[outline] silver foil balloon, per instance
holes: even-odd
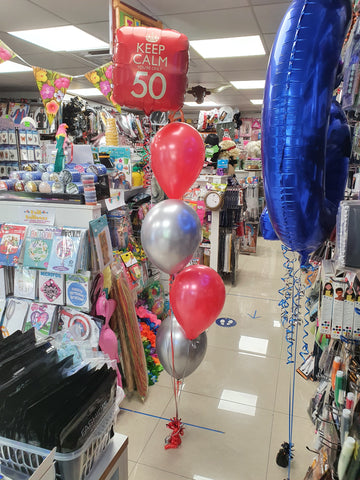
[[[158,356],[161,363],[168,374],[179,380],[193,373],[202,361],[205,355],[207,347],[207,337],[206,332],[201,333],[198,337],[192,340],[187,339],[184,331],[174,316],[168,316],[161,324],[158,330],[156,338],[156,347]],[[174,352],[174,371],[173,368],[171,341],[171,329],[172,333]]]
[[[201,226],[199,218],[195,211],[183,201],[171,199],[163,201],[154,206],[146,216],[143,222],[141,232],[141,240],[144,250],[150,261],[163,271],[169,274],[176,273],[186,266],[191,259],[201,240]]]
[[[343,180],[332,185],[328,173],[334,167],[326,159],[327,138],[332,96],[335,85],[341,51],[352,13],[350,0],[293,0],[286,13],[277,34],[269,61],[265,88],[262,121],[262,151],[266,202],[272,225],[281,241],[291,249],[305,255],[316,249],[332,231],[336,221],[337,204],[331,199],[341,197],[345,191]],[[337,190],[330,199],[328,190]]]

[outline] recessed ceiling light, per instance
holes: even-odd
[[[25,65],[10,61],[7,61],[0,64],[0,73],[6,73],[23,72],[32,71],[32,68],[29,67]]]
[[[257,105],[262,105],[263,103],[263,99],[252,99],[250,100],[252,104]]]
[[[204,101],[203,103],[199,104],[195,102],[184,102],[184,103],[186,106],[202,108],[203,107],[213,107],[218,106],[218,104],[212,101]]]
[[[81,89],[72,89],[67,91],[67,93],[70,93],[75,95],[87,97],[94,96],[102,96],[102,95],[101,91],[95,88],[85,88]]]
[[[254,36],[250,36],[214,39],[190,41],[190,45],[204,58],[223,58],[247,56],[262,55],[266,53],[261,40],[260,36],[256,35]]]
[[[252,80],[248,81],[233,81],[229,82],[236,88],[239,89],[263,89],[265,86],[265,80]]]
[[[46,49],[54,51],[70,51],[93,50],[102,49],[108,47],[108,44],[74,26],[73,25],[58,27],[19,31],[7,32],[10,34],[17,37]]]

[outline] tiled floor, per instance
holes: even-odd
[[[276,466],[275,459],[282,442],[288,440],[288,400],[292,366],[286,365],[286,347],[283,338],[284,332],[279,323],[278,290],[281,286],[282,260],[279,242],[266,242],[260,237],[256,256],[240,256],[237,286],[226,285],[227,299],[221,316],[234,319],[237,323],[234,327],[224,328],[213,323],[208,332],[208,348],[205,358],[197,370],[185,380],[179,408],[179,415],[184,422],[194,425],[186,427],[181,447],[176,450],[164,450],[164,440],[168,433],[165,420],[176,414],[170,376],[164,371],[157,385],[151,387],[147,401],[143,403],[135,397],[125,399],[121,406],[134,411],[121,411],[118,420],[116,430],[129,436],[129,480],[178,480],[182,479],[203,480],[282,480],[287,478],[287,469]],[[317,386],[296,375],[296,397],[294,409],[293,439],[295,446],[295,456],[291,466],[290,480],[302,480],[314,456],[304,448],[313,446],[314,430],[306,411],[311,396]]]

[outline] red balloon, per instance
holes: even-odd
[[[189,59],[189,43],[186,36],[174,30],[161,29],[149,27],[122,27],[116,31],[113,60],[114,64],[113,73],[113,98],[116,103],[129,107],[141,109],[148,115],[153,111],[177,111],[183,107],[187,84],[187,74]]]
[[[220,313],[224,305],[225,299],[225,289],[223,281],[217,272],[209,267],[202,265],[194,265],[188,267],[183,270],[176,276],[170,291],[170,304],[177,320],[184,330],[187,338],[194,339],[209,327],[216,319]]]
[[[199,132],[187,123],[174,122],[162,127],[156,134],[151,144],[151,163],[152,169],[159,184],[166,194],[171,199],[180,199],[196,180],[203,166],[205,157],[205,146],[202,138]]]

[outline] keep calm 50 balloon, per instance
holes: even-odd
[[[267,206],[273,227],[282,242],[291,249],[305,255],[316,249],[326,238],[334,227],[338,205],[331,200],[341,198],[343,193],[343,182],[332,185],[332,189],[337,189],[337,194],[330,199],[323,187],[329,188],[328,174],[338,160],[327,161],[325,169],[325,156],[331,100],[335,84],[341,50],[351,17],[352,12],[350,0],[294,0],[289,7],[277,34],[269,62],[266,81],[262,122],[262,149],[264,173],[264,183]]]
[[[187,81],[187,74],[189,58],[189,43],[186,36],[174,30],[161,29],[148,27],[122,27],[116,31],[113,62],[114,60],[113,79],[114,86],[113,93],[114,100],[120,105],[142,109],[148,115],[154,111],[176,111],[182,108],[185,96]]]
[[[193,373],[202,361],[206,353],[207,345],[207,336],[205,331],[196,338],[192,340],[187,339],[184,331],[177,321],[175,317],[171,316],[162,321],[156,336],[156,348],[159,359],[162,365],[168,374],[179,380]],[[171,330],[172,334],[174,357],[174,369],[173,366],[171,340]]]
[[[174,274],[181,270],[191,259],[201,240],[201,225],[197,213],[182,200],[172,200],[163,201],[154,206],[146,216],[143,222],[141,230],[141,240],[144,250],[150,261],[163,271],[169,274]]]

